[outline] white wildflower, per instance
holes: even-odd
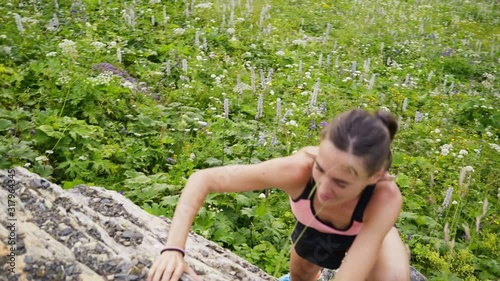
[[[445,149],[452,150],[453,146],[450,144],[445,144],[441,146],[441,149]]]
[[[8,37],[4,34],[2,34],[1,36],[0,34],[0,39],[5,39]]]
[[[459,151],[459,154],[462,155],[467,155],[468,153],[468,151],[463,149]]]
[[[69,150],[72,151],[76,149],[76,147],[69,147]]]
[[[287,125],[298,127],[298,125],[296,121],[295,120],[291,120],[285,123]]]
[[[264,199],[266,198],[266,195],[263,193],[262,192],[259,196],[259,198]]]
[[[494,135],[490,132],[488,131],[487,130],[486,134],[489,138],[490,137]]]
[[[465,169],[464,170],[467,172],[474,172],[474,170],[472,166],[467,166],[463,168]]]
[[[213,3],[208,2],[206,3],[201,3],[194,6],[194,8],[203,9],[210,9],[212,7]]]
[[[82,157],[81,155],[78,159],[82,161],[88,160],[87,159],[87,157],[82,155]]]
[[[248,91],[252,89],[253,88],[249,85],[245,83],[241,82],[237,84],[233,89],[233,91],[239,94],[240,94],[244,91],[248,90]]]
[[[122,84],[123,87],[128,89],[133,90],[135,89],[135,84],[127,80],[125,80]]]
[[[50,160],[45,156],[39,156],[35,158],[35,161],[40,162],[46,162]]]
[[[305,46],[307,42],[307,41],[299,39],[295,40],[293,40],[292,43],[294,45],[300,45],[304,47],[305,47]]]
[[[490,147],[496,150],[496,151],[500,153],[500,146],[496,144],[492,143],[489,143]]]
[[[61,85],[59,86],[67,84],[70,80],[70,78],[68,76],[62,75],[59,77],[58,78],[56,82],[56,85]]]
[[[284,56],[285,54],[286,53],[282,50],[278,51],[275,53],[277,56]]]
[[[437,134],[439,134],[441,132],[437,127],[433,132]]]
[[[29,168],[31,165],[31,163],[27,162],[29,163],[25,163],[24,166],[24,167]]]
[[[76,44],[75,42],[71,40],[63,39],[63,42],[59,44],[58,45],[58,46],[62,51],[65,54],[71,56],[77,55],[78,52],[76,48]]]
[[[87,78],[87,82],[88,80],[93,86],[102,85],[107,85],[112,81],[113,77],[113,73],[111,72],[106,71],[102,73],[101,73],[96,77],[95,78],[93,77]]]
[[[173,30],[174,34],[179,35],[181,35],[185,33],[185,29],[181,28],[176,28]]]
[[[48,155],[55,153],[51,150],[49,150],[45,151],[46,154],[50,154]]]
[[[57,55],[57,52],[50,52],[46,54],[46,57],[53,57]]]
[[[94,41],[96,42],[92,42],[90,45],[94,47],[98,50],[101,50],[105,48],[106,46],[107,45],[103,43],[98,41]]]
[[[446,156],[449,154],[449,150],[445,148],[443,149],[442,147],[441,151],[441,155]]]

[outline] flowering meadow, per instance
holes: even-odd
[[[389,110],[399,118],[400,129],[393,144],[393,174],[405,198],[403,210],[397,225],[411,255],[411,264],[432,280],[500,280],[500,215],[500,110],[500,3],[495,0],[321,0],[137,0],[129,1],[107,0],[5,0],[0,3],[0,167],[23,166],[67,188],[80,184],[104,186],[122,193],[151,214],[171,217],[186,178],[196,169],[238,163],[255,163],[274,157],[288,155],[304,146],[317,144],[319,132],[336,114],[354,108]],[[237,194],[210,194],[196,219],[192,230],[231,250],[275,276],[288,271],[290,236],[294,223],[287,196],[281,191],[271,189]]]

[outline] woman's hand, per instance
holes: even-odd
[[[195,281],[201,281],[197,275],[194,271],[185,261],[182,254],[176,251],[164,251],[161,255],[157,257],[152,266],[149,272],[148,276],[147,281],[178,281],[181,277],[184,272],[188,273]]]

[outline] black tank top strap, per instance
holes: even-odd
[[[301,199],[308,199],[312,196],[313,196],[315,189],[315,183],[313,179],[311,177],[311,179],[307,184],[304,189],[304,190],[301,195],[297,198],[296,199],[292,199],[293,202],[296,202],[300,200]]]
[[[363,216],[364,212],[373,194],[376,185],[374,184],[375,185],[370,185],[366,187],[363,191],[359,200],[355,208],[353,215],[353,220],[360,222],[364,221],[363,220]]]

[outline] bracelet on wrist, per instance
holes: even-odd
[[[182,248],[176,247],[165,247],[161,250],[160,254],[163,254],[163,252],[168,251],[176,251],[182,254],[183,258],[185,256],[185,252]]]

